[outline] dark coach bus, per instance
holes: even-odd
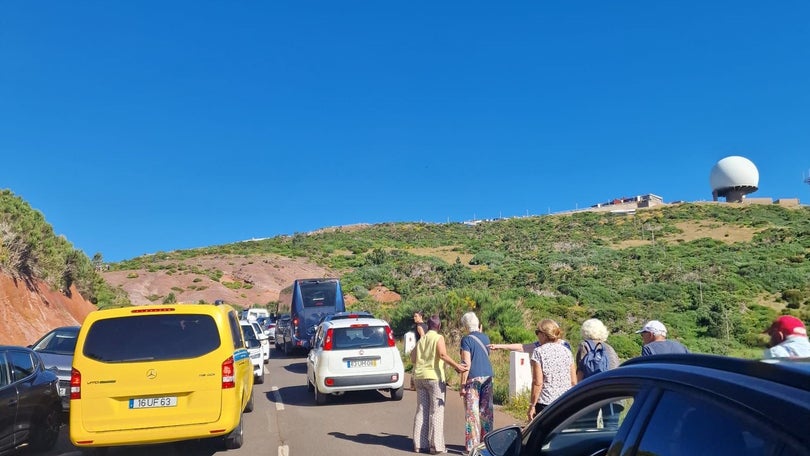
[[[345,305],[339,279],[333,278],[315,278],[311,279],[296,279],[291,286],[280,291],[278,311],[280,317],[277,323],[275,345],[277,350],[282,350],[286,355],[295,349],[308,350],[315,327],[325,315],[345,311]]]

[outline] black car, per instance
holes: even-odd
[[[523,429],[512,426],[493,431],[484,438],[485,443],[473,449],[472,455],[524,456],[560,456],[577,455],[600,456],[652,456],[753,455],[786,456],[810,455],[810,363],[810,359],[756,361],[717,356],[692,354],[688,355],[659,355],[632,359],[618,368],[591,377],[572,388],[545,409]]]
[[[55,374],[46,370],[39,356],[29,348],[12,346],[0,346],[0,455],[9,454],[17,448],[28,444],[33,450],[44,451],[53,448],[57,440],[61,424],[62,407],[58,391],[58,380]]]
[[[59,380],[59,393],[62,399],[63,411],[68,412],[70,404],[70,382],[73,356],[80,326],[66,326],[56,328],[50,331],[29,347],[38,353],[44,364],[46,369],[56,374]]]

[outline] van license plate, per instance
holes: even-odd
[[[134,398],[129,400],[129,409],[148,408],[173,407],[177,405],[177,397],[154,397],[152,398]]]
[[[370,367],[376,367],[377,361],[378,360],[349,360],[348,363],[348,368]]]
[[[64,397],[66,394],[66,388],[64,387],[59,387],[58,392],[58,393],[60,397]]]

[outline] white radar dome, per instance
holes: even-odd
[[[729,201],[741,201],[745,194],[752,193],[758,189],[759,173],[754,163],[745,157],[737,156],[730,156],[722,159],[715,164],[710,173],[710,183],[714,196],[724,197]]]

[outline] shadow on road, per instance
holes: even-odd
[[[408,451],[413,451],[413,441],[409,436],[389,434],[378,435],[368,434],[361,434],[351,435],[340,432],[330,432],[329,435],[342,439],[365,445],[375,445],[387,448]]]
[[[306,362],[297,362],[295,363],[291,363],[284,366],[284,369],[292,373],[301,374],[306,374],[307,370]]]
[[[391,400],[389,394],[374,390],[369,391],[364,391],[348,392],[338,395],[328,395],[326,404],[318,407],[327,407],[331,405],[359,404],[385,402]],[[283,387],[278,390],[279,395],[283,400],[284,404],[292,406],[316,406],[314,399],[314,393],[308,391],[305,385],[293,386]],[[273,392],[268,392],[264,394],[269,402],[275,403],[277,401],[276,396]]]

